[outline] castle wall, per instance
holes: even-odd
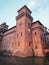
[[[38,20],[37,22],[33,22],[32,24],[32,28],[33,28],[37,27],[42,26],[39,22]]]
[[[37,24],[39,25],[36,24],[34,28],[33,26],[35,25],[32,25],[32,42],[33,46],[32,47],[34,51],[34,56],[44,56],[43,49],[43,45],[41,44],[43,44],[41,40],[41,35],[40,37],[41,32],[40,27],[37,27],[41,25]]]
[[[1,49],[4,50],[11,51],[9,52],[14,53],[15,47],[15,35],[16,31],[15,28],[12,29],[4,33],[4,36],[2,41],[2,45]]]
[[[26,56],[33,56],[32,45],[32,36],[31,29],[31,25],[32,21],[26,16],[25,27],[25,46]]]
[[[45,34],[46,38],[46,48],[49,48],[49,33]]]

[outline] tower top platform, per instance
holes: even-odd
[[[30,9],[25,5],[23,7],[18,10],[18,14],[20,14],[24,12],[30,14],[32,13]]]

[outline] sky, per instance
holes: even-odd
[[[15,19],[18,14],[18,12],[17,11],[22,7],[25,5],[29,6],[28,7],[32,12],[31,16],[33,17],[33,22],[37,20],[38,20],[45,26],[49,29],[49,0],[0,0],[0,24],[4,22],[8,23],[6,24],[9,25],[9,29],[10,28],[16,25],[16,19]]]

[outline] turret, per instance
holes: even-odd
[[[5,22],[1,24],[0,27],[0,33],[3,33],[8,30],[8,24],[7,26]]]
[[[1,24],[0,27],[0,41],[2,41],[3,35],[4,32],[8,30],[8,24],[7,26],[5,22]]]
[[[18,15],[16,17],[16,22],[17,20],[16,27],[16,53],[15,51],[16,56],[24,57],[28,56],[32,56],[33,55],[31,46],[32,46],[31,33],[31,25],[33,18],[32,18],[30,9],[25,5],[23,7],[18,10]]]

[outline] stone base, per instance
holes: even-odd
[[[17,50],[15,54],[13,55],[15,56],[22,57],[26,57],[33,56],[33,54],[32,49],[26,49],[22,50]]]

